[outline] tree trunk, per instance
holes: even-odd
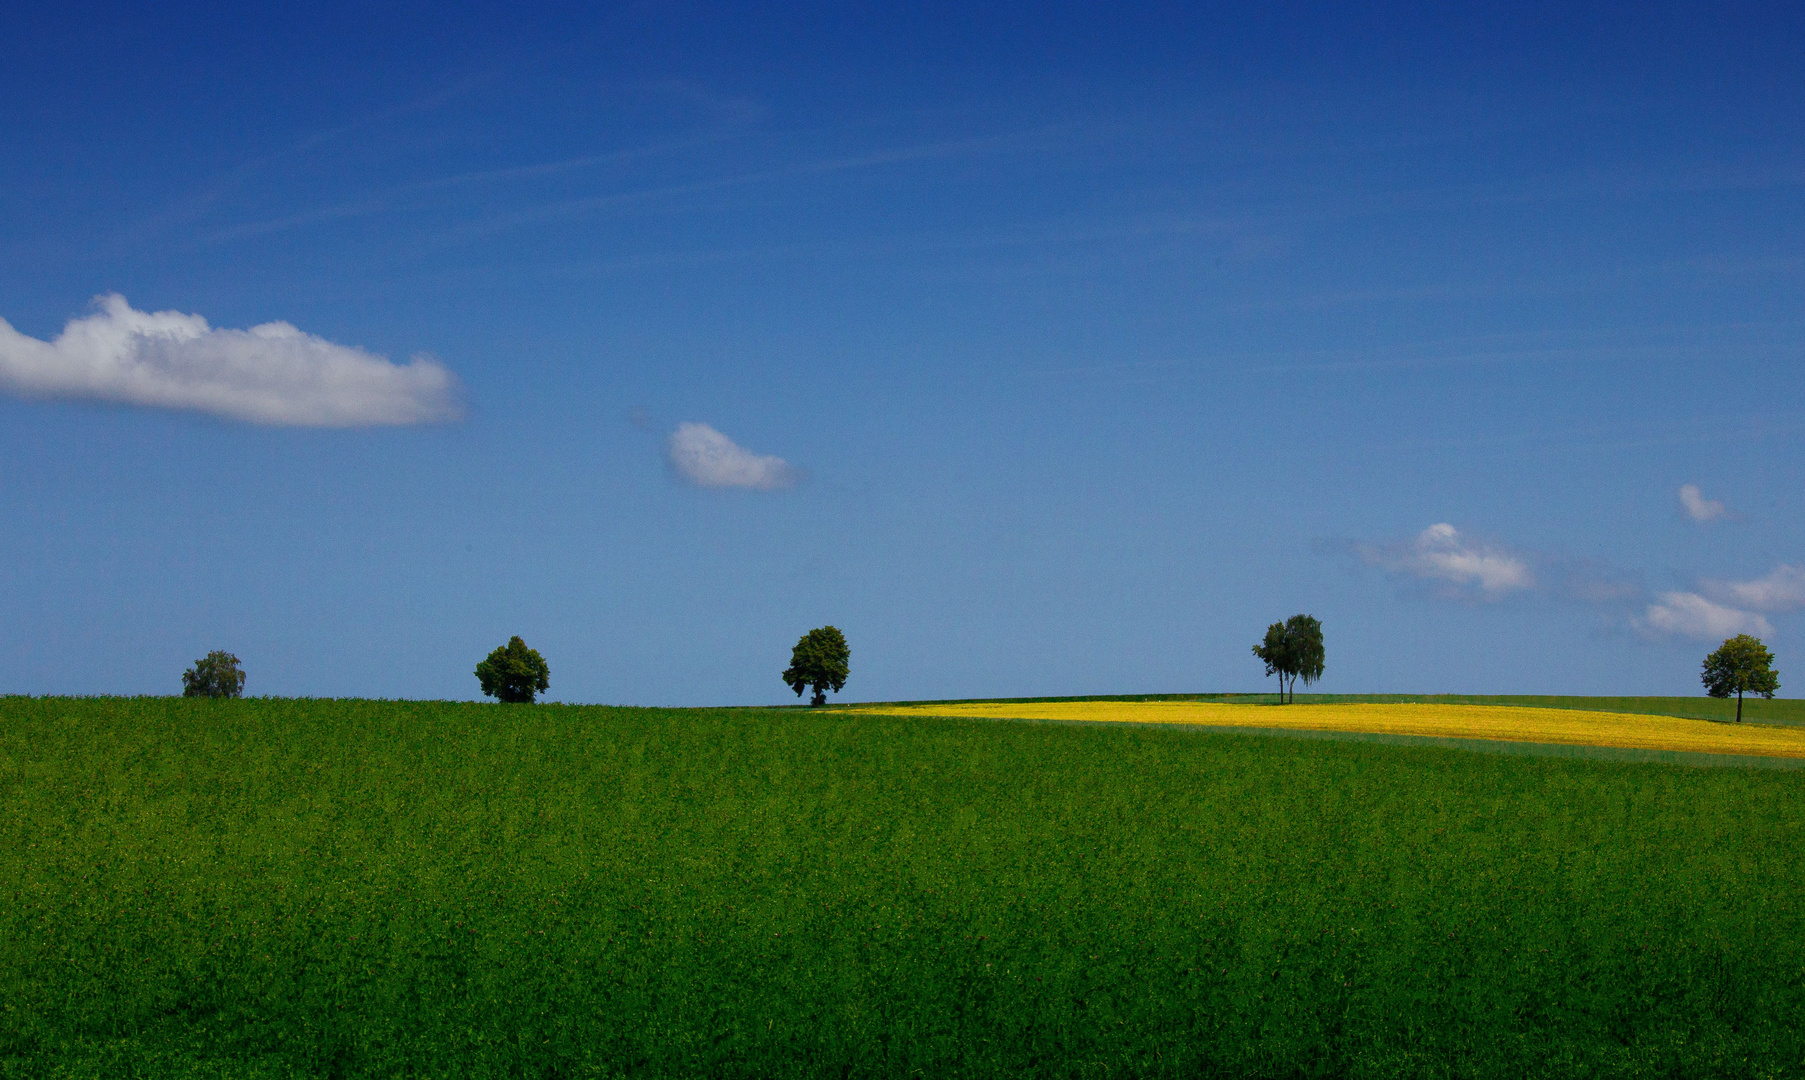
[[[1736,722],[1740,724],[1742,721],[1742,713],[1743,691],[1740,686],[1738,689],[1738,707],[1737,711]]]

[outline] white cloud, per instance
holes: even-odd
[[[1781,612],[1798,610],[1805,607],[1805,569],[1781,564],[1763,578],[1745,582],[1706,582],[1704,589],[1725,602],[1756,611]]]
[[[1535,576],[1524,559],[1510,551],[1472,540],[1447,523],[1437,523],[1426,529],[1411,542],[1359,548],[1361,557],[1370,564],[1382,566],[1389,570],[1425,579],[1445,582],[1455,588],[1475,586],[1484,598],[1495,599],[1513,591],[1535,586]]]
[[[16,395],[35,398],[76,398],[209,413],[230,419],[270,425],[341,427],[404,425],[459,419],[457,379],[440,363],[421,356],[402,366],[360,349],[336,344],[281,322],[266,323],[246,330],[214,329],[201,316],[169,311],[151,313],[134,310],[121,295],[96,297],[96,314],[70,321],[55,340],[47,342],[21,334],[0,318],[0,387]]]
[[[1774,629],[1762,615],[1715,603],[1694,592],[1668,592],[1660,595],[1658,603],[1648,605],[1646,611],[1646,627],[1657,631],[1689,637],[1703,641],[1716,641],[1742,633],[1763,637],[1771,635]]]
[[[767,490],[793,487],[799,479],[799,472],[780,457],[755,455],[739,446],[726,436],[707,424],[687,422],[680,424],[668,439],[668,460],[679,475],[698,486],[712,488],[734,487]]]
[[[1707,522],[1726,514],[1726,506],[1722,501],[1705,499],[1699,486],[1692,484],[1684,484],[1678,490],[1678,498],[1685,514],[1696,522]]]

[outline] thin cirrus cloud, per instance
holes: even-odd
[[[1678,488],[1678,497],[1682,510],[1692,521],[1703,523],[1722,517],[1728,512],[1726,506],[1722,501],[1706,499],[1698,485],[1687,483]]]
[[[458,379],[440,363],[421,356],[402,366],[359,348],[337,344],[280,321],[240,330],[212,328],[203,317],[174,311],[138,312],[119,294],[97,297],[95,314],[70,321],[55,340],[44,341],[24,335],[0,318],[0,388],[20,397],[79,399],[206,413],[232,420],[275,426],[330,427],[373,427],[445,422],[461,419]]]
[[[1773,634],[1773,627],[1762,615],[1726,605],[1716,603],[1695,592],[1668,592],[1659,595],[1658,602],[1647,605],[1644,620],[1638,623],[1639,628],[1662,633],[1683,636],[1703,641],[1714,641],[1745,633],[1763,637]]]
[[[757,490],[775,490],[793,487],[800,480],[800,472],[782,458],[755,454],[739,446],[725,435],[707,424],[684,421],[668,436],[667,451],[669,463],[679,477],[696,486],[713,489],[734,488]]]
[[[1440,584],[1444,595],[1495,600],[1513,592],[1533,588],[1537,580],[1525,557],[1498,546],[1474,539],[1446,523],[1436,523],[1427,528],[1410,541],[1357,545],[1356,550],[1363,562],[1380,567],[1392,573]]]

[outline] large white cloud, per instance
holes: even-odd
[[[1659,595],[1658,602],[1647,606],[1645,620],[1646,628],[1665,633],[1681,635],[1703,641],[1716,641],[1743,633],[1764,637],[1774,633],[1771,624],[1761,615],[1713,602],[1694,592],[1669,592]]]
[[[1472,539],[1445,522],[1427,528],[1411,542],[1362,546],[1359,550],[1364,561],[1395,572],[1444,583],[1458,591],[1474,590],[1485,599],[1496,599],[1514,591],[1531,588],[1536,584],[1534,573],[1524,558],[1507,550]]]
[[[55,340],[47,342],[24,335],[0,318],[0,388],[22,397],[74,398],[204,412],[235,420],[274,425],[341,427],[404,425],[455,420],[460,416],[457,379],[438,362],[421,356],[404,365],[303,332],[283,321],[238,330],[211,328],[203,317],[171,311],[150,313],[133,309],[121,295],[97,297],[95,314],[70,321]]]
[[[792,487],[799,480],[799,473],[782,458],[752,454],[706,423],[684,422],[669,437],[667,451],[671,465],[681,477],[699,486],[710,488],[734,487],[761,490],[769,490]]]
[[[1756,611],[1775,612],[1795,611],[1805,607],[1805,569],[1781,564],[1764,577],[1747,582],[1705,582],[1705,590],[1726,603]]]
[[[1722,501],[1705,499],[1699,486],[1689,483],[1681,486],[1678,490],[1678,497],[1683,510],[1694,522],[1707,522],[1724,515],[1728,510]]]

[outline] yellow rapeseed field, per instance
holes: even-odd
[[[890,715],[927,715],[984,718],[1175,723],[1430,736],[1779,757],[1805,758],[1805,729],[1730,724],[1665,716],[1485,705],[1370,703],[1300,704],[1281,706],[1244,705],[1213,702],[1094,702],[988,703],[854,707],[851,712]]]

